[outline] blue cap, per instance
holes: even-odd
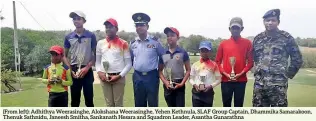
[[[210,41],[203,40],[205,41],[200,42],[199,49],[205,48],[209,50],[212,50],[212,45]]]
[[[132,15],[132,18],[135,24],[145,24],[149,23],[151,19],[150,18],[147,14],[143,13],[136,13]]]
[[[264,15],[263,17],[264,19],[270,17],[278,17],[279,19],[280,13],[280,9],[274,9],[267,11]]]

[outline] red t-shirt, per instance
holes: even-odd
[[[236,40],[233,40],[235,39],[231,37],[230,39],[222,41],[219,46],[218,49],[216,57],[216,63],[218,64],[220,71],[222,74],[222,82],[228,82],[228,80],[230,79],[223,75],[223,72],[230,74],[232,69],[229,58],[230,57],[234,56],[236,59],[234,68],[234,72],[237,74],[242,72],[242,71],[246,72],[244,74],[240,76],[237,80],[237,82],[246,82],[247,80],[247,78],[246,73],[252,68],[253,64],[252,48],[252,44],[250,40],[243,38],[241,38],[241,37]]]

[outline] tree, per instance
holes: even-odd
[[[196,57],[196,53],[200,52],[199,51],[199,45],[201,41],[206,40],[206,38],[200,35],[190,35],[187,39],[188,43],[187,47],[186,47],[188,52],[193,53]]]

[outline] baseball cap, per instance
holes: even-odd
[[[172,27],[166,27],[164,30],[165,35],[166,34],[170,31],[176,33],[176,34],[179,38],[179,32],[176,28]]]
[[[118,27],[118,24],[116,20],[112,18],[107,19],[104,23],[104,25],[109,24],[113,25],[114,26]]]
[[[236,17],[232,18],[230,22],[230,26],[229,27],[237,26],[241,28],[242,26],[243,28],[243,22],[241,18],[239,17]]]
[[[56,45],[55,45],[51,47],[49,51],[50,52],[55,52],[60,55],[63,54],[63,47]]]
[[[86,15],[81,11],[74,11],[70,13],[69,16],[71,18],[75,18],[73,17],[78,16],[84,18],[86,21]]]
[[[205,41],[200,42],[199,49],[205,48],[209,50],[212,50],[212,45],[210,41],[203,40]]]

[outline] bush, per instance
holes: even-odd
[[[21,77],[22,75],[22,73],[13,71],[10,69],[2,69],[1,72],[1,82],[2,86],[1,88],[1,92],[9,93],[10,92],[14,92],[18,90],[13,86],[12,85],[17,83],[19,80],[20,79],[15,76]]]
[[[316,53],[314,52],[302,52],[303,58],[303,66],[301,67],[306,68],[316,68]]]

